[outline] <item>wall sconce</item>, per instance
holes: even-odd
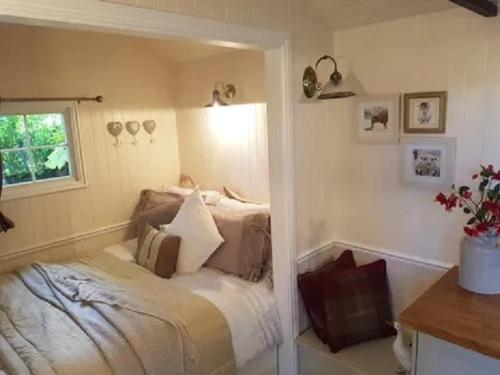
[[[313,98],[318,91],[320,93],[317,98],[321,100],[345,98],[357,95],[345,87],[342,74],[339,72],[336,60],[332,57],[328,55],[325,55],[318,59],[315,65],[315,68],[308,66],[305,70],[303,76],[303,87],[304,93],[307,98]],[[324,60],[329,60],[333,62],[334,66],[334,71],[330,76],[328,82],[324,85],[318,81],[316,70],[317,71],[319,64]]]
[[[109,122],[107,125],[107,129],[109,134],[115,137],[115,142],[113,145],[118,148],[121,144],[121,143],[118,138],[118,136],[122,133],[123,129],[123,124],[120,122],[115,122]]]
[[[154,139],[152,136],[152,135],[155,130],[157,125],[155,121],[153,120],[145,120],[142,124],[143,127],[146,133],[149,134],[150,138],[150,143],[154,143],[155,140]]]
[[[212,92],[212,101],[204,107],[225,106],[229,105],[236,94],[236,90],[234,84],[225,84],[219,80],[215,85],[214,89]],[[219,91],[219,86],[223,90]]]
[[[135,147],[138,143],[136,139],[136,136],[140,129],[140,123],[137,121],[127,121],[125,124],[125,129],[126,127],[127,132],[133,136],[133,140],[132,143]]]

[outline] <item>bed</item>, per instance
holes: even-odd
[[[211,301],[223,314],[230,328],[239,375],[251,374],[260,375],[276,374],[277,364],[277,346],[281,340],[281,333],[276,304],[268,281],[264,280],[258,283],[248,282],[237,277],[204,267],[194,275],[182,276],[169,280]],[[135,262],[135,254],[137,247],[137,238],[105,248],[106,252],[127,262]]]
[[[271,374],[276,372],[276,346],[281,340],[280,325],[272,293],[266,281],[252,283],[216,270],[202,268],[196,274],[180,276],[169,280],[162,279],[134,263],[135,240],[108,247],[98,255],[62,265],[35,264],[14,274],[3,276],[0,280],[0,370],[12,375],[79,374],[148,374],[164,373],[166,366],[174,374]]]

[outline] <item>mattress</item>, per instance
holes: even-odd
[[[264,281],[257,283],[249,282],[240,278],[210,268],[202,267],[196,274],[177,276],[164,282],[173,282],[182,287],[209,300],[222,312],[230,328],[235,355],[238,368],[242,368],[248,361],[258,356],[267,350],[281,342],[281,327],[274,297],[268,283]],[[135,262],[135,254],[137,246],[136,239],[106,247],[105,251],[125,261]]]

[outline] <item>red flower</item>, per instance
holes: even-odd
[[[489,172],[493,172],[494,170],[494,166],[490,164],[491,165],[488,165],[487,169]]]
[[[459,201],[459,199],[456,195],[452,194],[451,194],[449,198],[447,200],[445,204],[445,209],[450,212],[456,207]]]
[[[470,199],[472,196],[472,192],[468,190],[469,191],[466,191],[462,193],[462,197],[466,199]]]
[[[496,180],[500,180],[500,171],[498,171],[493,178]]]
[[[479,232],[476,229],[465,226],[463,229],[466,234],[472,237],[477,237],[479,236]]]
[[[478,178],[480,176],[478,174],[474,174],[472,177],[473,180],[474,178],[474,180]]]
[[[483,222],[483,223],[478,224],[476,227],[476,231],[480,233],[484,233],[488,231],[489,230],[489,226],[488,224]]]
[[[500,210],[500,203],[493,202],[489,201],[485,201],[484,203],[483,201],[482,207],[492,212],[494,212]]]
[[[440,193],[436,196],[435,200],[441,204],[444,205],[446,205],[447,199],[446,195],[442,194],[444,193]]]

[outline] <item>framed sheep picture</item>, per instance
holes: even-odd
[[[400,150],[400,172],[401,182],[406,185],[441,188],[446,187],[451,187],[454,182],[454,176],[456,148],[456,139],[448,137],[403,137],[401,141]]]
[[[444,134],[446,130],[447,95],[446,91],[436,92],[414,93],[404,95],[404,134]]]
[[[395,144],[399,143],[400,116],[400,94],[393,94],[391,95],[377,95],[357,97],[355,106],[356,132],[355,137],[358,142],[364,142],[384,144]]]

